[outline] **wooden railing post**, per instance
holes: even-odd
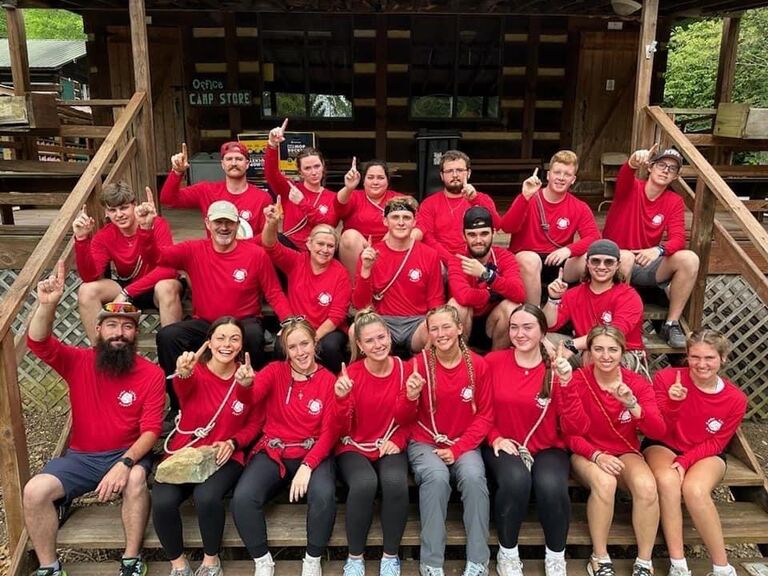
[[[19,543],[24,527],[22,500],[23,488],[29,478],[29,467],[26,437],[18,381],[13,331],[8,331],[0,342],[0,475],[10,556],[14,555],[16,547]]]
[[[694,288],[688,303],[687,318],[690,327],[694,330],[701,328],[709,264],[717,199],[702,178],[698,178],[696,186],[690,244],[691,250],[698,254],[700,259],[700,264]]]

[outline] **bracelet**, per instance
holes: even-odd
[[[549,296],[548,295],[547,303],[550,303],[554,305],[555,306],[559,306],[562,300],[562,298],[553,298]]]
[[[594,463],[596,464],[598,463],[597,461],[600,455],[604,454],[604,452],[600,450],[596,450],[593,454],[590,460]]]
[[[174,375],[176,377],[180,379],[187,379],[191,377],[192,375],[192,371],[186,374],[177,371]]]
[[[231,438],[226,441],[231,445],[233,451],[237,451],[239,447],[239,444],[235,438]]]
[[[659,250],[659,254],[661,258],[662,257],[665,255],[666,251],[665,247],[661,245],[659,245],[655,247]]]

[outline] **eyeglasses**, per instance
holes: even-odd
[[[103,310],[110,313],[114,313],[118,314],[123,313],[137,313],[141,311],[133,304],[129,302],[110,302],[103,305]]]
[[[468,172],[468,168],[452,168],[454,169],[442,170],[443,175],[444,174],[451,175],[459,175]]]
[[[280,327],[283,328],[305,321],[305,316],[301,315],[296,316],[291,316],[280,322]]]
[[[672,164],[659,161],[654,164],[660,171],[664,172],[668,171],[672,174],[677,174],[681,168],[676,164]]]
[[[597,267],[603,265],[606,267],[611,267],[616,265],[618,261],[616,258],[612,258],[610,257],[606,258],[590,257],[588,261],[591,266]]]

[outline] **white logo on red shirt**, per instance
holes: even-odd
[[[244,409],[244,404],[238,400],[234,400],[232,403],[232,413],[235,415],[239,415],[243,413]]]
[[[321,204],[318,207],[318,211],[322,214],[324,215],[328,213],[329,209],[329,208],[327,205]]]
[[[136,394],[131,390],[126,391],[121,391],[118,396],[118,400],[119,404],[123,407],[129,407],[135,402],[136,398]]]
[[[706,428],[708,432],[714,434],[720,431],[721,427],[722,429],[723,422],[721,419],[715,418],[709,418],[706,423]]]
[[[659,226],[663,223],[664,219],[664,215],[662,214],[656,214],[652,219],[651,221],[654,226]]]
[[[409,280],[413,282],[418,282],[422,277],[422,272],[419,268],[415,268],[410,270],[409,269],[408,276]]]
[[[331,294],[327,292],[321,292],[317,297],[318,303],[322,306],[329,306],[331,303],[333,299]]]
[[[620,423],[627,423],[631,421],[632,417],[629,411],[630,410],[624,410],[619,414],[619,418],[618,418]]]
[[[315,415],[319,414],[321,412],[323,405],[322,401],[318,399],[313,399],[308,402],[307,406],[310,414]]]
[[[247,220],[241,219],[239,222],[237,231],[236,236],[237,239],[249,239],[254,236],[253,229]]]
[[[240,214],[241,219],[248,220],[248,221],[251,219],[252,215],[251,211],[247,210],[242,210]]]
[[[556,223],[556,227],[560,230],[566,230],[569,226],[570,224],[570,220],[566,217],[562,217],[557,219]]]
[[[245,269],[239,268],[240,269],[236,269],[233,273],[233,278],[236,282],[240,283],[244,282],[247,277],[247,272]]]
[[[604,311],[601,315],[601,321],[606,325],[611,324],[612,320],[612,315],[611,311]]]
[[[461,395],[462,401],[467,402],[473,401],[472,400],[474,395],[472,387],[464,387],[461,391]]]

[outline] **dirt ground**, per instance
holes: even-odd
[[[27,425],[27,438],[30,454],[30,467],[33,474],[40,470],[44,464],[49,458],[58,440],[62,429],[66,421],[66,414],[61,410],[45,413],[32,410],[25,414]],[[764,471],[768,474],[768,422],[746,422],[742,427]],[[0,488],[0,576],[7,574],[10,561],[7,546],[4,507]],[[733,549],[729,551],[735,556],[751,556],[755,552],[750,553],[746,550]]]

